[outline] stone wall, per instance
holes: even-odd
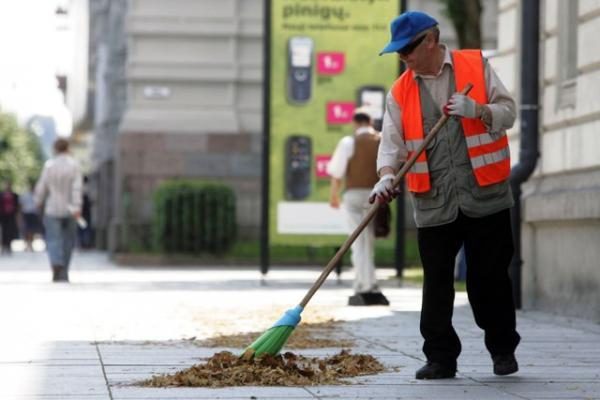
[[[600,53],[582,50],[592,48],[594,39],[600,31],[600,6],[594,1],[541,1],[540,68],[539,74],[540,96],[540,155],[534,175],[523,185],[522,206],[522,299],[524,308],[533,308],[600,321],[600,173],[600,135],[600,99],[596,94],[600,89]],[[518,99],[520,62],[519,51],[520,16],[522,0],[501,0],[499,4],[499,55],[492,61],[502,78]],[[513,161],[518,159],[519,131],[513,130],[510,136]]]
[[[524,307],[541,309],[600,321],[600,168],[593,170],[574,172],[535,178],[526,185],[523,200],[524,207],[523,218],[523,295]]]
[[[236,134],[223,135],[219,134],[184,134],[126,132],[119,136],[119,162],[118,167],[122,178],[121,196],[127,198],[128,204],[123,205],[123,222],[129,225],[145,225],[150,221],[152,214],[152,194],[157,185],[166,179],[181,178],[189,178],[224,183],[230,186],[236,194],[238,223],[241,237],[256,237],[259,223],[258,218],[260,191],[260,144],[258,135]]]

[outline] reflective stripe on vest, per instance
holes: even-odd
[[[411,172],[416,173],[428,173],[429,171],[427,162],[415,162],[411,168],[410,169]]]
[[[468,148],[471,148],[476,147],[482,145],[494,143],[495,139],[493,139],[489,133],[486,132],[478,135],[474,135],[466,137],[466,141]],[[505,136],[505,132],[502,132],[501,136]]]
[[[510,156],[509,150],[505,148],[493,153],[487,153],[477,157],[471,158],[472,167],[477,168],[483,167],[487,165],[497,163],[509,158]]]
[[[417,150],[422,144],[424,141],[424,139],[416,139],[412,140],[407,140],[405,143],[408,151],[412,153],[413,152]]]
[[[461,118],[461,122],[473,171],[479,186],[486,186],[506,180],[510,173],[510,157],[507,138],[504,132],[497,138],[492,137],[483,123],[478,119]],[[409,157],[416,151],[423,142],[424,132],[419,87],[411,70],[408,70],[397,79],[392,88],[392,95],[402,110],[402,122],[405,144],[407,148]],[[469,94],[478,104],[488,104],[484,74],[484,63],[480,50],[459,50],[452,52],[453,66],[457,91],[463,90],[467,83],[472,83],[474,87]],[[426,155],[424,151],[417,159],[417,163],[409,171],[406,178],[408,190],[412,192],[421,193],[429,191],[431,187]]]

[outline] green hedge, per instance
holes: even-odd
[[[154,194],[153,243],[156,250],[169,253],[189,253],[196,254],[203,253],[222,254],[231,248],[236,238],[236,213],[235,196],[232,189],[224,185],[190,180],[174,180],[162,183],[157,189]]]

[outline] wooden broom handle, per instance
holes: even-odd
[[[313,285],[299,304],[304,309],[316,292],[322,285],[328,276],[359,235],[374,217],[381,203],[376,200],[366,215],[355,230],[353,231],[326,266],[317,280]],[[429,133],[424,139],[422,144],[418,148],[408,159],[396,175],[392,183],[394,189],[398,186],[406,173],[412,167],[416,160],[446,123],[450,117],[444,113],[436,123]],[[459,94],[467,95],[473,86],[471,83],[468,83]]]

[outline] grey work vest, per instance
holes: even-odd
[[[411,193],[415,221],[418,228],[442,225],[453,221],[457,218],[459,210],[469,217],[483,217],[511,207],[514,203],[508,180],[490,186],[480,187],[476,181],[469,158],[462,126],[458,118],[450,118],[429,145],[426,151],[431,183],[431,190],[425,193]],[[423,127],[426,134],[430,131],[441,116],[441,111],[422,82],[420,78],[417,78],[420,92],[423,123]],[[453,73],[450,79],[448,98],[455,90],[455,83]]]

